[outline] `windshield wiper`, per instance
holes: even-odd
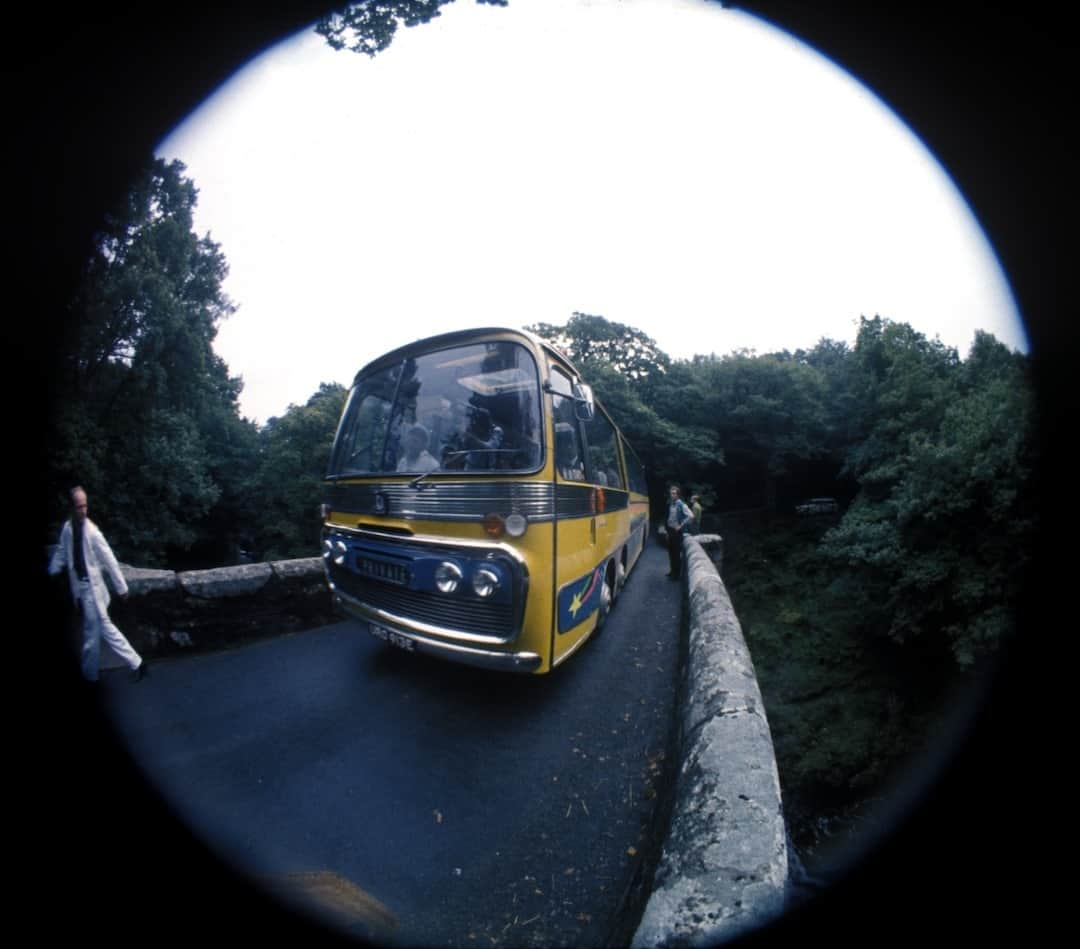
[[[438,469],[434,469],[433,471],[425,472],[420,475],[409,482],[409,487],[416,489],[427,486],[421,484],[429,475],[438,471]]]

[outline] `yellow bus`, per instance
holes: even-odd
[[[357,373],[339,422],[324,487],[322,551],[328,581],[338,610],[363,622],[372,634],[397,647],[487,668],[546,674],[571,656],[604,623],[648,537],[649,507],[643,466],[569,359],[531,333],[508,329],[475,329],[440,335],[403,346],[369,363]]]

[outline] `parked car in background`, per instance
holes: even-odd
[[[821,498],[812,498],[795,507],[796,513],[800,515],[810,515],[834,513],[838,510],[838,503],[834,498],[825,497]]]

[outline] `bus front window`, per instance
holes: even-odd
[[[542,462],[539,383],[535,361],[526,347],[510,342],[489,342],[430,352],[359,377],[338,435],[329,475],[341,477],[382,474],[426,474],[434,472],[534,471]]]

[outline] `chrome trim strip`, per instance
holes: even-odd
[[[434,640],[413,631],[401,627],[398,623],[379,619],[380,624],[412,641],[419,652],[456,662],[498,671],[533,672],[542,662],[540,654],[527,651],[501,652]],[[363,610],[363,605],[336,591],[336,596],[345,608],[353,607]]]
[[[475,551],[498,551],[512,557],[525,573],[526,581],[528,576],[527,564],[521,552],[505,542],[490,540],[478,540],[463,538],[417,534],[402,535],[396,533],[380,531],[371,527],[352,527],[336,524],[326,525],[327,532],[339,532],[360,537],[367,537],[379,541],[392,541],[407,545],[413,543],[446,549],[463,548]]]
[[[494,511],[505,515],[513,513],[525,514],[531,521],[546,521],[554,518],[555,508],[554,485],[549,481],[472,481],[468,482],[427,480],[413,487],[408,481],[355,484],[329,484],[324,491],[324,499],[334,512],[396,518],[453,521],[475,521]],[[379,496],[386,503],[385,510],[376,511],[376,505]]]
[[[348,606],[352,607],[358,618],[369,620],[394,629],[405,635],[420,635],[435,636],[464,643],[478,643],[488,645],[498,645],[512,642],[520,632],[519,626],[509,637],[493,636],[467,632],[426,623],[391,613],[362,602],[335,585],[333,593]]]

